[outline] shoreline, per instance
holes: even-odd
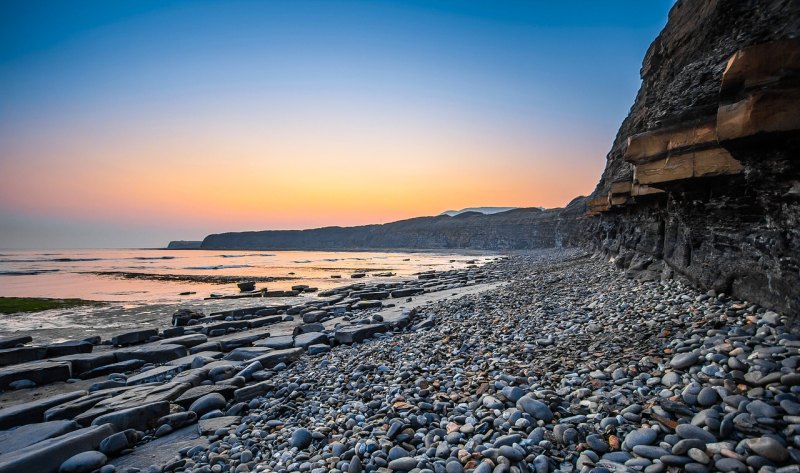
[[[151,273],[147,273],[123,271],[84,271],[79,274],[90,274],[99,276],[123,279],[134,279],[171,282],[197,282],[215,284],[226,284],[235,283],[245,280],[251,280],[255,282],[272,282],[298,280],[303,278],[290,276],[243,276],[209,275],[173,274]]]
[[[754,464],[792,467],[798,460],[800,339],[782,315],[721,294],[701,292],[676,280],[642,281],[629,278],[608,262],[575,250],[549,250],[517,255],[470,270],[456,270],[418,279],[413,287],[439,287],[425,294],[383,298],[396,288],[352,287],[321,296],[326,306],[307,304],[292,316],[227,312],[164,334],[172,336],[127,348],[97,347],[97,353],[152,350],[174,341],[190,344],[194,354],[92,379],[109,391],[88,411],[70,407],[71,416],[99,415],[95,431],[111,421],[112,432],[132,427],[141,432],[126,440],[123,455],[88,439],[80,449],[102,449],[117,472],[156,465],[158,471],[207,471],[217,464],[227,471],[407,471],[417,469],[488,472],[503,464],[538,472],[600,468],[612,471],[661,468],[655,465],[744,470]],[[74,385],[62,384],[0,394],[0,405],[64,392]],[[53,452],[40,442],[0,458],[0,466]],[[336,306],[348,300],[365,308],[340,315]],[[0,424],[9,418],[9,408],[0,409]],[[92,386],[80,380],[73,389]],[[232,329],[245,323],[249,330]]]

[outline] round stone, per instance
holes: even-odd
[[[672,371],[665,373],[661,380],[661,384],[667,387],[673,386],[677,384],[681,381],[681,376],[677,372]]]
[[[205,414],[212,411],[224,409],[227,403],[224,396],[218,393],[210,393],[201,397],[192,403],[188,410],[195,412],[199,418]]]
[[[733,458],[721,458],[715,462],[714,466],[719,470],[725,472],[744,473],[748,473],[748,469],[746,465],[740,461]]]
[[[311,443],[313,438],[311,432],[304,428],[300,428],[293,433],[291,437],[291,446],[301,449],[307,448]]]
[[[98,451],[87,451],[74,455],[62,463],[59,470],[59,473],[87,473],[98,469],[105,465],[107,459],[106,455]]]
[[[648,428],[640,428],[629,433],[625,438],[624,443],[630,449],[638,445],[651,445],[657,439],[657,433],[655,430]]]
[[[690,458],[695,461],[702,464],[709,464],[710,460],[707,454],[698,448],[690,448],[687,453]]]
[[[748,440],[747,444],[750,449],[757,454],[762,456],[772,461],[780,464],[786,461],[788,457],[788,450],[776,440],[767,436]]]
[[[713,443],[717,440],[715,436],[709,432],[697,426],[690,424],[679,424],[675,430],[677,435],[684,439],[697,439],[707,443]]]
[[[757,418],[760,417],[767,417],[769,418],[776,417],[778,413],[776,408],[765,402],[760,400],[756,400],[751,402],[746,405],[746,410],[753,416]]]
[[[606,453],[609,449],[608,443],[599,435],[595,434],[591,434],[586,437],[586,441],[590,448],[594,451],[600,454]]]
[[[404,457],[393,460],[389,462],[388,466],[391,470],[400,471],[409,471],[417,467],[418,461],[411,457]]]
[[[684,369],[689,367],[697,363],[698,359],[698,355],[693,352],[689,352],[683,353],[674,356],[670,362],[670,366],[676,369]]]
[[[519,399],[516,404],[518,409],[532,416],[538,420],[548,422],[553,419],[553,414],[549,407],[544,403],[528,395],[526,395]]]
[[[697,403],[704,407],[708,407],[714,404],[718,401],[719,397],[717,391],[710,387],[704,387],[697,396]]]

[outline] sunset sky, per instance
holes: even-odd
[[[421,2],[288,0],[267,2],[245,1],[110,1],[3,2],[0,6],[0,248],[164,246],[170,239],[197,239],[214,232],[380,223],[471,206],[562,206],[576,196],[593,191],[616,131],[636,96],[643,53],[665,23],[672,1]]]

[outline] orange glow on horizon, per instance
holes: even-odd
[[[223,129],[213,134],[204,129],[126,134],[123,126],[106,130],[92,143],[70,137],[92,135],[85,129],[61,131],[62,140],[41,143],[34,136],[21,146],[8,150],[14,158],[0,162],[0,173],[16,177],[0,189],[4,205],[32,214],[101,218],[128,222],[204,224],[219,231],[306,228],[333,225],[344,226],[386,222],[472,206],[563,207],[574,196],[590,193],[603,166],[600,158],[595,166],[585,166],[586,156],[565,156],[537,144],[534,137],[509,136],[493,130],[481,133],[439,127],[364,134],[358,127],[337,126],[321,132],[310,128],[262,130],[257,125],[246,130]],[[586,143],[587,153],[604,145]],[[563,169],[571,169],[567,178]]]

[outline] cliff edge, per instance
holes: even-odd
[[[800,135],[800,2],[783,0],[759,1],[712,0],[708,1],[678,1],[670,12],[668,23],[650,47],[641,67],[642,85],[629,114],[620,127],[601,178],[589,204],[589,218],[583,223],[590,245],[609,256],[636,278],[683,277],[701,286],[791,313],[800,313]]]

